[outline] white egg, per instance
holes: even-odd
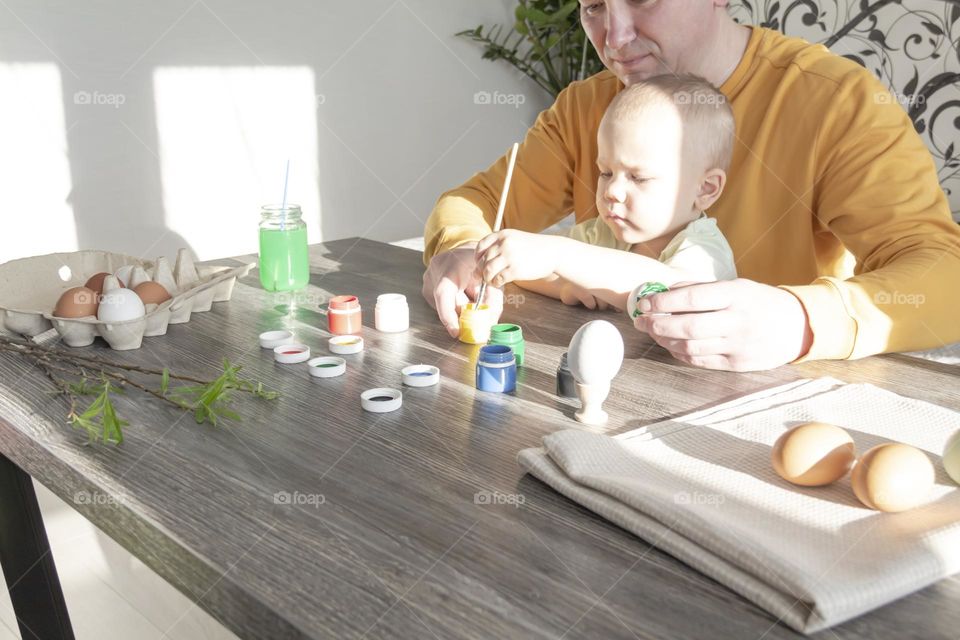
[[[956,483],[960,484],[960,431],[957,431],[948,441],[943,452],[942,461],[944,467],[947,473]]]
[[[587,323],[580,327],[571,340],[568,351],[568,366],[575,380],[582,384],[595,384],[609,382],[619,371],[623,361],[624,345],[621,334],[613,324],[604,320],[595,320]]]
[[[145,307],[139,296],[130,289],[121,288],[108,291],[102,295],[98,311],[98,319],[105,322],[122,322],[145,317]]]

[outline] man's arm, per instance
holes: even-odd
[[[824,113],[831,116],[817,136],[817,174],[815,215],[822,227],[813,232],[835,234],[856,257],[855,277],[844,280],[824,276],[807,285],[774,287],[743,279],[677,288],[641,300],[635,325],[679,359],[696,366],[734,370],[762,370],[802,360],[857,358],[884,352],[923,349],[960,340],[960,325],[957,321],[953,293],[960,276],[960,230],[952,220],[929,153],[898,102],[876,99],[887,90],[865,70],[847,77]]]
[[[819,278],[810,285],[782,287],[799,298],[809,318],[814,341],[804,359],[833,358],[857,358],[877,353],[928,348],[960,340],[960,327],[954,302],[956,285],[960,278],[960,229],[953,221],[930,154],[897,101],[876,100],[886,89],[866,72],[840,87],[835,104],[835,115],[821,134],[818,155],[822,160],[816,216],[857,258],[853,279]]]
[[[596,137],[596,130],[576,95],[580,83],[575,83],[562,91],[552,106],[540,114],[520,145],[504,214],[503,227],[534,231],[539,231],[558,221],[573,209],[573,182],[576,178],[576,163],[581,151],[584,136]],[[434,255],[480,239],[491,232],[510,154],[506,154],[486,170],[476,174],[461,186],[441,195],[426,224],[424,262],[428,266]]]

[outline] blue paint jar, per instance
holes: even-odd
[[[505,345],[490,344],[481,347],[476,368],[476,385],[479,390],[484,391],[505,393],[514,391],[516,387],[517,370],[515,356],[512,348]]]

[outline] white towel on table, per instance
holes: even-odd
[[[826,378],[800,381],[747,396],[715,407],[612,437],[569,429],[543,438],[543,448],[522,450],[517,458],[524,469],[564,495],[671,554],[763,607],[790,627],[807,634],[830,627],[895,600],[960,571],[960,491],[942,469],[941,454],[948,437],[960,427],[960,413],[869,386]],[[881,442],[900,441],[926,451],[936,469],[936,485],[924,506],[894,515],[864,508],[852,492],[849,475],[827,487],[805,488],[791,485],[775,474],[770,462],[771,446],[787,428],[810,420],[842,425],[855,440],[858,455]]]

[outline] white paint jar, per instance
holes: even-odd
[[[400,294],[388,293],[378,295],[375,310],[375,326],[378,331],[388,333],[393,333],[407,331],[409,327],[409,309],[405,295]]]

